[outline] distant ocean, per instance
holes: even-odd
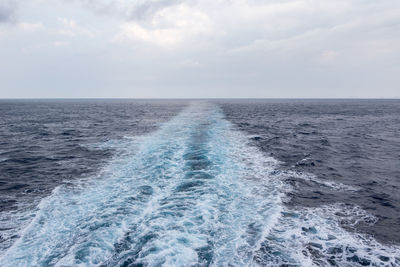
[[[277,100],[0,100],[0,266],[269,266],[400,266],[400,100]]]

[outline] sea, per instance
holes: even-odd
[[[76,99],[10,100],[4,99],[0,101],[0,266],[291,266],[400,266],[400,100],[364,99],[207,99],[190,100]]]

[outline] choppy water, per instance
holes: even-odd
[[[111,156],[102,156],[100,165],[86,175],[53,184],[54,190],[45,197],[31,197],[41,200],[36,209],[18,208],[2,210],[2,221],[17,225],[13,229],[20,232],[10,237],[10,230],[3,229],[2,234],[5,243],[0,260],[0,266],[160,266],[280,266],[371,265],[375,266],[400,265],[400,249],[397,245],[382,244],[371,236],[351,229],[360,224],[367,226],[376,224],[378,219],[357,205],[335,202],[314,207],[289,205],[294,191],[299,189],[288,181],[294,177],[299,179],[312,175],[282,168],[282,163],[261,151],[247,134],[237,130],[237,125],[226,119],[226,106],[212,102],[197,101],[190,103],[180,102],[164,105],[150,103],[143,109],[147,115],[142,115],[142,126],[146,122],[152,126],[150,130],[123,137],[129,129],[119,132],[122,136],[94,142],[80,140],[81,145],[91,151],[108,151]],[[8,195],[9,200],[14,197],[15,203],[25,203],[29,192],[17,192],[26,199],[18,202],[18,195]],[[158,114],[170,114],[163,119],[149,120]],[[137,110],[138,103],[131,103],[135,108],[128,106],[125,111]],[[347,190],[346,184],[331,182],[333,186],[342,186]]]
[[[232,100],[221,103],[228,120],[232,121],[238,129],[249,134],[253,144],[266,154],[281,161],[280,169],[301,174],[286,179],[295,189],[290,194],[291,198],[290,205],[313,207],[342,203],[357,205],[378,218],[374,225],[357,225],[357,230],[372,234],[382,242],[400,244],[400,100],[243,100],[237,101]]]

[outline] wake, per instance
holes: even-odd
[[[336,263],[348,262],[349,253],[372,263],[384,260],[397,264],[390,252],[399,252],[398,248],[383,247],[376,242],[373,253],[361,253],[373,243],[357,244],[357,237],[345,238],[352,235],[334,224],[334,219],[316,215],[312,211],[306,210],[296,212],[287,210],[283,204],[285,193],[290,189],[284,182],[285,173],[277,171],[278,162],[261,154],[256,148],[248,145],[248,139],[233,129],[231,124],[225,119],[218,107],[205,103],[196,102],[151,135],[133,139],[120,144],[121,154],[102,170],[98,177],[57,188],[52,195],[43,200],[35,217],[22,233],[20,237],[0,260],[0,266],[128,266],[132,265],[169,266],[226,266],[277,265],[285,263],[297,265],[328,264],[330,259],[329,246],[344,246],[344,242],[353,242],[354,251],[336,250]],[[307,248],[310,243],[314,244],[314,251]]]

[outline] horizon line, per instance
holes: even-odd
[[[0,101],[3,100],[400,100],[400,97],[191,97],[193,98],[187,97],[13,97],[7,98],[0,97]]]

